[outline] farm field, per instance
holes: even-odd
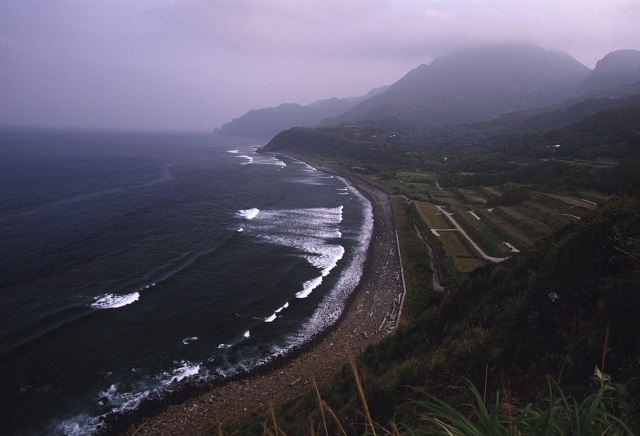
[[[594,201],[580,198],[571,195],[542,193],[529,188],[526,200],[508,204],[487,207],[486,203],[491,199],[501,198],[505,193],[498,188],[485,186],[470,188],[437,189],[429,184],[423,195],[431,201],[414,201],[418,216],[443,245],[446,253],[453,259],[456,270],[461,273],[467,273],[478,267],[491,262],[482,257],[464,237],[435,206],[444,206],[466,233],[487,255],[497,258],[505,258],[525,249],[537,240],[550,235],[553,231],[580,220],[597,207]],[[414,173],[410,173],[415,180],[420,179]],[[448,231],[438,231],[443,229],[451,229]],[[413,192],[414,197],[419,193]]]
[[[447,253],[453,260],[457,270],[461,272],[466,273],[473,271],[477,267],[487,264],[488,262],[480,258],[473,248],[469,244],[467,240],[461,235],[459,231],[445,231],[443,232],[439,232],[440,238],[444,245]]]
[[[450,257],[457,272],[465,274],[480,266],[492,262],[483,257],[464,236],[435,206],[440,206],[451,215],[470,239],[488,256],[497,259],[506,258],[526,249],[537,241],[550,235],[556,230],[582,220],[609,197],[596,191],[578,190],[547,192],[537,186],[509,183],[494,186],[476,185],[463,187],[443,186],[439,182],[442,177],[435,162],[429,162],[430,171],[392,169],[383,165],[367,174],[369,180],[393,194],[405,196],[415,207],[417,213],[414,217],[418,228],[423,228],[423,236],[433,244],[442,244],[442,250],[435,250],[437,261],[443,263],[442,256]],[[425,229],[436,230],[424,235]]]
[[[442,229],[451,228],[451,224],[435,206],[435,205],[429,202],[423,202],[415,201],[416,207],[421,217],[430,229]]]

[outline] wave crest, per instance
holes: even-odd
[[[260,210],[257,208],[250,208],[252,209],[240,210],[237,213],[238,216],[243,218],[247,220],[251,220],[253,219],[259,214]]]
[[[106,294],[100,297],[95,297],[96,301],[90,305],[95,309],[109,309],[122,307],[133,303],[138,300],[140,296],[139,292],[133,292],[133,293],[125,295]]]

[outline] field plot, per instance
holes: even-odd
[[[461,235],[459,231],[448,231],[440,233],[440,238],[448,255],[452,258],[457,269],[462,272],[471,272],[477,267],[485,265],[487,262],[480,258],[473,248],[469,244],[467,240]]]
[[[441,190],[434,186],[429,189],[429,194],[435,203],[440,204],[449,205],[454,204],[459,204],[459,200],[457,199],[456,195],[451,192],[447,190]]]
[[[515,207],[521,212],[545,224],[551,229],[557,229],[575,221],[575,218],[572,218],[564,214],[557,209],[551,208],[540,203],[532,201],[526,201]]]
[[[588,191],[579,191],[575,196],[583,200],[590,201],[595,203],[600,204],[608,200],[610,196],[594,191]]]
[[[419,213],[421,218],[427,225],[431,229],[442,229],[453,228],[449,222],[443,215],[432,203],[424,202],[415,202],[416,207]]]
[[[417,216],[433,234],[425,235],[437,239],[440,245],[440,255],[450,259],[449,267],[463,273],[467,273],[480,266],[512,256],[538,240],[551,234],[558,229],[582,219],[598,206],[595,202],[604,201],[593,193],[554,194],[541,192],[524,185],[457,187],[439,187],[436,183],[438,174],[423,172],[408,171],[399,173],[399,180],[394,181],[393,186],[414,200]],[[464,235],[437,207],[443,207],[464,231]],[[489,199],[495,206],[489,208],[486,206]],[[471,240],[466,239],[465,233]]]
[[[486,205],[487,197],[482,194],[482,193],[475,189],[459,189],[463,194],[467,200],[466,203],[471,205],[482,206]]]
[[[535,240],[548,236],[553,231],[550,227],[543,223],[531,217],[525,213],[513,207],[499,206],[494,209],[494,213],[507,221],[511,225],[516,228],[521,230],[528,238]]]
[[[434,173],[424,172],[420,172],[404,171],[398,173],[398,177],[406,183],[417,183],[434,184],[435,180],[440,176]]]
[[[561,195],[553,194],[546,194],[546,197],[554,199],[567,205],[571,208],[571,211],[577,211],[584,210],[591,211],[596,209],[597,205],[593,204],[594,202],[589,200],[573,197]],[[576,215],[580,215],[577,212]]]
[[[479,188],[478,189],[479,192],[485,195],[498,197],[503,195],[503,191],[493,187],[483,186]]]
[[[400,193],[414,200],[423,201],[431,200],[435,198],[446,203],[454,196],[451,193],[438,189],[436,183],[438,175],[434,173],[410,171],[399,171],[392,179],[381,177],[376,179],[379,183],[386,186],[388,192],[393,192]]]
[[[493,230],[495,234],[500,234],[505,242],[509,242],[517,248],[521,250],[526,246],[532,244],[533,242],[526,234],[519,229],[511,225],[508,221],[496,214],[487,210],[479,210],[475,212],[482,218],[484,223]]]
[[[509,242],[516,246],[520,245],[514,241],[499,236],[489,224],[474,210],[473,215],[465,209],[460,208],[456,210],[455,219],[465,230],[474,241],[477,244],[490,256],[499,257],[507,257],[513,253],[503,242]],[[476,219],[477,215],[481,220]]]

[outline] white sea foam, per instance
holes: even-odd
[[[253,163],[260,165],[270,165],[277,166],[281,168],[285,168],[287,166],[285,162],[273,156],[255,153]]]
[[[125,306],[133,303],[138,300],[140,296],[139,292],[133,292],[133,293],[125,295],[106,294],[100,297],[95,297],[95,302],[91,304],[91,307],[95,309],[106,309],[117,308]]]
[[[245,162],[241,162],[244,166],[249,164],[256,165],[265,165],[276,166],[280,169],[287,167],[286,163],[277,157],[266,154],[258,153],[257,150],[258,147],[253,147],[252,149],[243,151],[244,154],[237,154],[239,150],[235,150],[236,157],[245,159]]]
[[[276,309],[274,313],[268,317],[263,320],[266,322],[273,322],[277,317],[277,315],[285,309],[289,307],[289,303],[287,301],[285,304],[277,309]]]
[[[56,429],[56,434],[62,434],[66,436],[81,436],[93,434],[97,432],[101,421],[101,417],[91,417],[86,414],[81,414],[71,419],[65,420],[58,425]]]
[[[274,164],[275,165],[283,168],[287,166],[285,162],[274,157],[272,159],[275,161]]]
[[[339,241],[343,237],[339,227],[343,218],[343,207],[270,211],[262,210],[251,219],[242,223],[245,232],[268,242],[296,249],[301,257],[319,270],[319,275],[303,284],[303,289],[312,290],[314,285],[335,270],[338,263],[345,264],[336,280],[336,284],[327,292],[307,323],[296,333],[286,338],[280,343],[272,346],[266,355],[242,360],[240,364],[230,362],[215,369],[215,377],[229,377],[255,368],[300,346],[332,324],[335,323],[344,310],[345,302],[359,282],[371,237],[373,225],[373,217],[371,203],[343,179],[348,193],[352,194],[352,198],[363,205],[363,223],[358,230],[348,230],[347,237],[357,245],[346,257],[345,249]],[[287,301],[264,321],[273,317],[290,306]],[[243,335],[244,339],[251,337],[248,329]],[[221,344],[217,348],[227,348],[231,345]]]
[[[326,294],[308,322],[297,332],[271,348],[266,355],[243,361],[239,364],[229,362],[215,369],[213,374],[208,374],[205,368],[197,363],[182,361],[173,369],[163,373],[154,381],[158,386],[143,383],[128,388],[132,391],[120,393],[114,388],[109,394],[117,411],[127,407],[136,407],[142,399],[174,388],[173,383],[187,380],[191,378],[226,377],[252,369],[301,345],[336,321],[344,309],[344,303],[359,281],[370,240],[373,221],[371,207],[368,201],[344,181],[349,193],[353,194],[353,198],[364,205],[364,223],[358,231],[348,231],[347,236],[357,243],[355,250],[345,257],[345,249],[336,241],[343,238],[339,226],[342,221],[342,208],[285,210],[277,211],[258,211],[251,217],[237,213],[241,218],[245,218],[243,228],[245,232],[270,242],[296,249],[301,257],[319,270],[318,276],[304,283],[303,290],[312,290],[332,271],[341,260],[346,265],[341,270],[334,287]],[[68,422],[69,427],[80,429],[76,434],[87,434],[93,431],[82,431],[94,424],[96,418],[85,417],[81,419],[74,419],[75,423]],[[270,319],[289,306],[287,302],[266,319]],[[228,344],[218,344],[220,350],[232,347]],[[250,338],[250,330],[243,333],[244,338]]]
[[[322,270],[323,276],[326,276],[337,264],[339,260],[343,257],[345,250],[343,246],[334,244],[326,244],[320,248],[319,253],[305,256],[305,257],[310,264]]]
[[[106,398],[109,404],[116,406],[111,411],[118,413],[130,410],[134,410],[140,403],[144,399],[148,397],[151,391],[147,389],[135,392],[131,391],[120,391],[117,385],[113,383],[107,391],[100,392],[98,395],[99,398]]]
[[[310,295],[312,291],[320,285],[322,281],[322,276],[306,281],[303,285],[303,289],[296,293],[296,298],[302,299],[306,298]]]
[[[183,339],[182,342],[185,345],[187,345],[194,341],[198,340],[198,337],[194,337],[196,336],[192,337],[191,337]]]
[[[309,164],[303,161],[296,159],[292,158],[292,160],[293,160],[304,166],[307,171],[314,172],[319,172],[316,168]]]
[[[244,159],[246,160],[240,164],[243,165],[249,165],[253,163],[254,159],[253,157],[244,154],[242,155],[238,155],[237,157]]]
[[[197,375],[200,371],[200,364],[189,362],[185,360],[182,360],[177,368],[173,369],[169,379],[163,381],[164,384],[168,384],[178,382],[186,378],[191,377]]]
[[[326,239],[339,237],[338,225],[343,221],[343,206],[329,208],[288,209],[280,210],[261,210],[262,218],[257,228],[260,232],[260,236],[266,239],[272,238],[271,242],[275,242],[281,245],[291,246],[293,241],[287,241],[286,238],[291,235],[298,235],[306,237]]]
[[[256,208],[250,208],[252,209],[240,210],[237,213],[238,216],[243,218],[247,220],[251,220],[255,218],[260,212],[260,210]]]
[[[56,425],[55,434],[74,435],[86,435],[99,434],[103,429],[105,418],[110,414],[121,414],[137,409],[141,402],[149,398],[161,398],[166,391],[174,390],[174,383],[198,376],[205,378],[210,374],[205,370],[201,370],[200,364],[183,360],[179,362],[175,362],[176,366],[168,371],[164,371],[154,377],[148,377],[124,386],[118,383],[111,384],[109,388],[98,393],[95,400],[99,406],[109,406],[109,412],[98,416],[90,416],[86,414],[81,414]]]
[[[303,285],[303,289],[296,294],[296,298],[302,299],[308,297],[314,289],[316,289],[322,282],[323,278],[329,275],[332,270],[336,267],[338,262],[343,256],[345,251],[343,246],[338,245],[327,245],[320,255],[310,256],[306,256],[309,263],[321,269],[322,272],[320,277],[317,277],[307,281]]]
[[[359,234],[360,243],[357,249],[350,258],[348,264],[343,270],[337,284],[333,289],[331,293],[327,295],[318,307],[307,325],[299,334],[300,341],[304,341],[307,338],[311,337],[336,321],[343,311],[346,300],[351,293],[355,288],[360,280],[362,273],[367,251],[370,243],[373,226],[373,215],[371,203],[358,191],[353,188],[345,181],[345,185],[349,187],[350,191],[364,206],[364,221]]]
[[[303,283],[302,288],[295,294],[296,298],[306,298],[315,290],[337,265],[345,253],[344,247],[332,241],[342,239],[342,233],[338,227],[343,220],[344,206],[330,208],[319,208],[276,210],[261,210],[258,217],[249,224],[245,224],[245,230],[272,244],[295,248],[309,263],[320,271],[320,275]],[[239,216],[247,217],[251,215],[248,211],[239,211]],[[267,318],[269,323],[275,319],[273,315]]]
[[[146,389],[141,386],[136,389],[131,391],[127,390],[121,391],[117,384],[112,384],[108,389],[100,392],[97,394],[98,403],[102,405],[107,404],[111,406],[110,412],[118,414],[136,409],[144,399],[148,398],[152,391],[151,389]],[[73,435],[75,436],[96,434],[100,431],[105,415],[96,416],[92,417],[86,414],[82,414],[70,419],[66,420],[60,423],[56,429],[56,434]]]
[[[232,154],[236,154],[240,151],[236,149],[234,150],[227,150],[227,152]]]
[[[360,192],[344,181],[355,199],[363,204],[364,221],[358,232],[351,237],[359,242],[355,251],[351,252],[345,266],[341,271],[336,284],[332,288],[329,293],[325,295],[309,320],[298,332],[287,338],[285,350],[274,350],[273,358],[291,349],[295,349],[305,343],[328,327],[336,322],[344,310],[346,300],[356,287],[361,277],[366,256],[371,237],[373,226],[373,216],[371,204]],[[326,257],[325,268],[331,268]],[[312,286],[312,280],[302,286]],[[319,264],[323,262],[316,260]],[[306,257],[310,260],[311,256]]]

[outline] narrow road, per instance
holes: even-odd
[[[443,206],[436,206],[436,207],[451,223],[456,229],[460,231],[463,236],[467,239],[478,253],[485,259],[495,263],[502,262],[508,258],[498,258],[487,255],[476,243],[464,230],[457,222],[453,217],[453,213],[446,212]]]

